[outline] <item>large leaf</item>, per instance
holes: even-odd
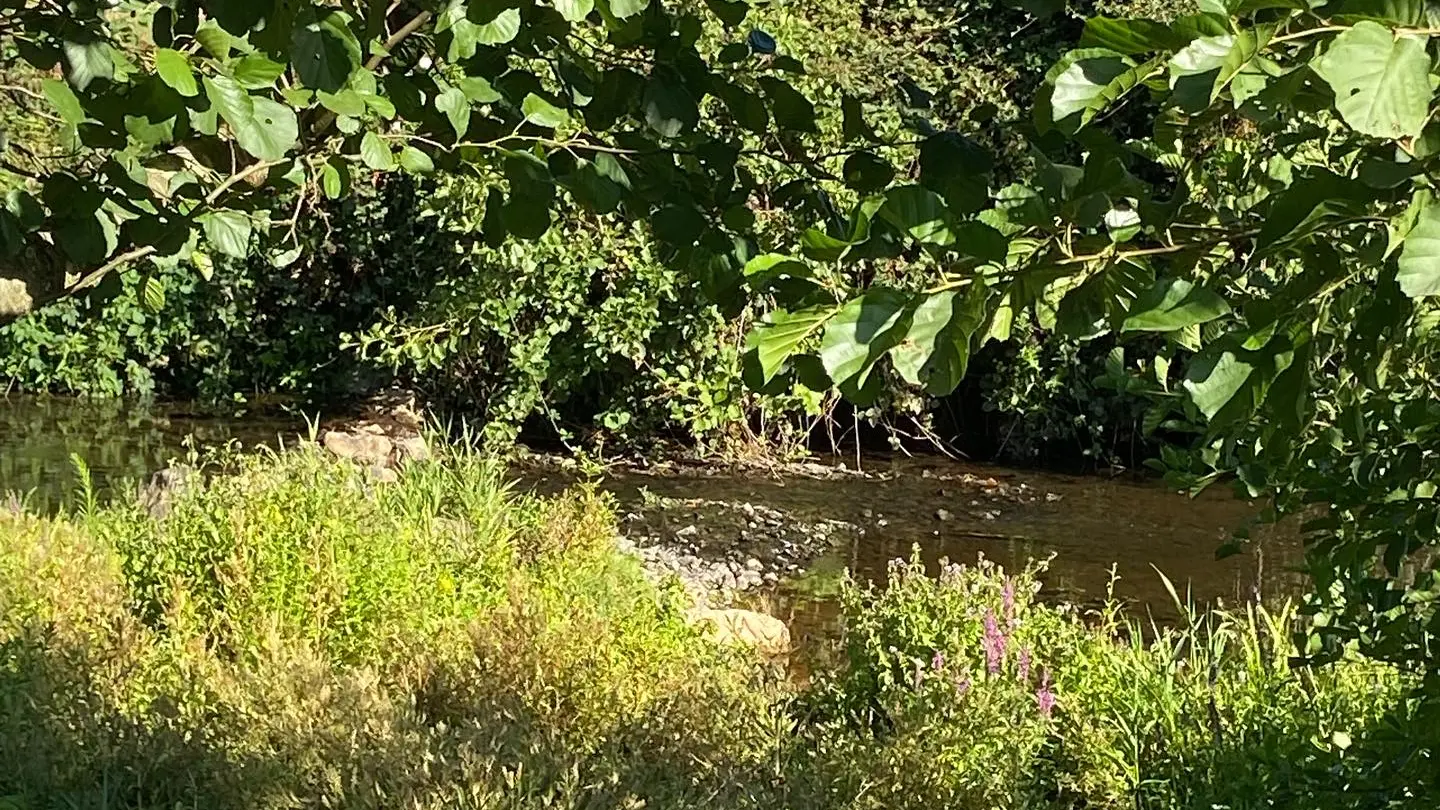
[[[859,377],[863,379],[878,360],[904,337],[903,332],[895,327],[902,322],[906,307],[906,296],[893,290],[875,289],[846,303],[826,324],[820,350],[820,357],[827,373],[838,386]]]
[[[523,99],[521,107],[527,121],[538,126],[554,129],[565,125],[569,120],[568,113],[537,94],[529,93]]]
[[[940,396],[953,391],[965,376],[968,364],[972,336],[985,320],[986,287],[979,283],[964,291],[947,291],[922,298],[912,311],[908,330],[903,340],[891,350],[892,361],[897,372],[909,383],[924,386],[931,395]]]
[[[1417,222],[1404,239],[1404,245],[1398,262],[1397,281],[1404,294],[1412,298],[1440,295],[1440,208],[1432,205],[1426,207],[1420,214]]]
[[[203,78],[207,98],[229,126],[241,148],[261,160],[279,160],[295,145],[298,138],[298,122],[293,109],[269,98],[252,97],[231,78],[222,76]]]
[[[521,19],[520,11],[516,8],[510,8],[501,12],[491,20],[476,27],[474,35],[475,41],[480,44],[494,46],[508,43],[515,39],[519,32]]]
[[[1056,79],[1051,99],[1051,114],[1054,121],[1068,131],[1073,131],[1088,124],[1095,116],[1122,98],[1159,70],[1162,59],[1158,57],[1137,66],[1127,58],[1118,55],[1077,60]]]
[[[189,65],[187,57],[183,53],[167,48],[160,48],[155,51],[155,68],[162,81],[182,96],[193,97],[199,94],[199,87]]]
[[[87,117],[78,98],[68,84],[58,79],[46,79],[41,82],[41,91],[56,109],[64,122],[73,126],[77,125],[85,121]]]
[[[469,127],[471,114],[470,102],[466,93],[459,88],[450,87],[436,95],[434,103],[438,111],[445,114],[456,134],[457,141],[463,139]]]
[[[924,187],[911,185],[894,188],[887,193],[885,201],[878,215],[920,243],[947,247],[955,242],[955,235],[952,229],[952,219],[943,199],[936,193]]]
[[[1241,360],[1233,351],[1223,351],[1197,357],[1187,370],[1187,376],[1183,383],[1193,402],[1207,418],[1213,419],[1241,390],[1249,381],[1255,368],[1251,363]]]
[[[778,311],[772,313],[767,320],[758,324],[747,337],[747,345],[757,350],[758,357],[762,370],[763,381],[768,383],[807,339],[818,333],[835,313],[832,307],[812,307],[794,312]]]
[[[1150,331],[1167,332],[1210,321],[1229,313],[1230,307],[1219,295],[1184,279],[1170,278],[1159,280],[1134,302],[1122,326],[1123,332]]]
[[[591,12],[594,7],[594,0],[554,0],[553,4],[557,11],[568,21],[574,23],[583,21]]]
[[[1426,38],[1407,35],[1398,36],[1378,23],[1363,21],[1336,37],[1327,50],[1312,62],[1311,67],[1334,89],[1336,107],[1347,124],[1359,132],[1381,138],[1394,139],[1419,136],[1428,118],[1432,89],[1429,78],[1430,58],[1426,52]]]
[[[806,97],[785,81],[772,76],[762,76],[759,81],[762,90],[771,102],[771,110],[775,122],[780,128],[806,132],[817,132],[816,115],[814,106]]]
[[[72,85],[83,91],[96,79],[111,79],[115,73],[114,57],[109,44],[103,40],[83,41],[65,41],[62,48],[67,68],[66,75]]]
[[[699,120],[699,109],[695,99],[685,87],[678,73],[666,70],[657,70],[646,83],[642,101],[646,121],[653,130],[664,137],[676,137],[696,126]]]
[[[334,11],[321,15],[317,12],[308,10],[299,18],[292,32],[292,44],[291,61],[302,83],[309,88],[337,93],[345,85],[350,75],[361,64],[361,49],[358,41],[347,25],[347,15]]]
[[[1245,29],[1240,32],[1197,38],[1169,60],[1170,85],[1178,104],[1187,111],[1196,112],[1210,106],[1229,85],[1232,79],[1254,59],[1263,45],[1268,41],[1269,30]]]
[[[1146,19],[1120,19],[1104,17],[1092,17],[1086,21],[1080,42],[1081,48],[1103,48],[1129,55],[1150,53],[1161,50],[1178,50],[1188,44],[1188,39],[1172,31],[1169,25]]]
[[[360,147],[360,157],[367,167],[375,171],[386,172],[393,170],[395,166],[394,155],[388,144],[377,134],[373,132],[366,132],[362,139]]]
[[[624,19],[635,15],[646,9],[650,5],[650,0],[608,0],[609,9],[611,14],[617,18]]]
[[[252,231],[252,227],[249,217],[243,212],[232,210],[221,210],[203,214],[199,218],[207,240],[221,253],[241,260],[248,255]]]

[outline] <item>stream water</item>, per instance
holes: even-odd
[[[916,546],[927,562],[973,560],[981,553],[1008,566],[1054,555],[1045,583],[1053,596],[1082,604],[1103,600],[1116,566],[1115,596],[1151,609],[1157,616],[1173,615],[1174,607],[1157,569],[1198,602],[1239,601],[1286,592],[1296,587],[1299,546],[1292,534],[1272,529],[1259,532],[1246,553],[1217,561],[1215,550],[1253,515],[1253,507],[1217,490],[1192,499],[1169,492],[1157,482],[1126,478],[1055,475],[957,463],[944,458],[860,458],[866,477],[781,475],[752,471],[703,474],[614,474],[606,482],[624,512],[642,509],[656,498],[741,502],[771,508],[803,521],[843,521],[863,528],[803,575],[781,583],[760,598],[772,612],[787,620],[803,645],[806,635],[830,635],[836,620],[835,585],[845,569],[861,580],[883,581],[890,559],[909,556]],[[192,446],[273,444],[304,429],[302,420],[260,416],[215,415],[186,405],[142,406],[116,402],[0,397],[0,492],[26,492],[30,508],[49,511],[63,502],[76,483],[72,454],[84,460],[98,489],[144,479],[172,458],[184,458]],[[1019,498],[985,497],[998,489],[1025,494]]]

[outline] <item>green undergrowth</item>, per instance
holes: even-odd
[[[927,577],[918,565],[896,564],[888,590],[843,587],[848,630],[838,665],[797,686],[774,664],[706,641],[684,621],[687,602],[676,587],[650,585],[636,563],[612,550],[613,517],[606,499],[586,489],[544,498],[508,489],[499,464],[461,451],[406,468],[397,484],[374,484],[362,470],[304,451],[225,458],[222,473],[180,496],[163,520],[128,505],[81,505],[59,519],[0,511],[0,808],[301,808],[761,807],[1146,808],[1404,806],[1406,787],[1423,802],[1428,755],[1405,715],[1407,678],[1391,669],[1355,660],[1312,672],[1288,668],[1288,611],[1217,613],[1180,628],[1142,633],[1115,611],[1087,617],[1034,602],[1035,570],[1011,577],[988,563]]]

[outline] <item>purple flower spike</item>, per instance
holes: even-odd
[[[1046,719],[1050,718],[1056,703],[1056,697],[1050,685],[1050,674],[1048,670],[1043,673],[1040,687],[1036,692],[1037,703],[1041,716]]]
[[[1018,656],[1018,662],[1017,667],[1019,680],[1023,683],[1028,683],[1031,667],[1031,654],[1028,648],[1022,648]]]
[[[931,663],[932,669],[938,672],[944,668],[946,660],[944,653],[938,650],[934,654]]]
[[[987,670],[991,676],[1000,674],[1006,651],[1006,638],[999,628],[993,611],[987,611],[984,626],[984,634],[982,642],[986,657]]]

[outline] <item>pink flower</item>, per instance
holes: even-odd
[[[938,672],[943,669],[946,661],[944,653],[942,651],[936,650],[932,658],[931,665],[932,669]]]
[[[1031,663],[1031,654],[1028,648],[1022,648],[1018,656],[1018,662],[1017,667],[1019,680],[1023,683],[1027,683],[1030,677]]]
[[[954,681],[957,697],[965,695],[969,690],[971,686],[971,681],[969,677],[965,676],[956,676]]]
[[[1042,717],[1047,719],[1051,717],[1056,701],[1056,697],[1050,685],[1050,674],[1047,669],[1043,674],[1041,684],[1036,693],[1037,704]]]
[[[990,675],[998,675],[1001,669],[1006,652],[1007,641],[1005,635],[1000,631],[993,611],[987,610],[984,625],[984,634],[982,642],[986,657],[987,669]]]

